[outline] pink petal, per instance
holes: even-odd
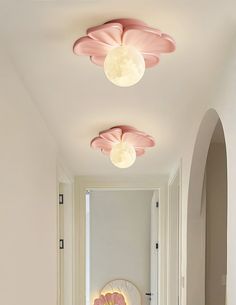
[[[104,63],[106,56],[91,56],[90,59],[93,63],[99,66],[103,66],[104,64]]]
[[[173,40],[169,36],[165,34],[160,34],[162,33],[158,30],[153,29],[148,27],[136,26],[134,27],[130,26],[132,27],[127,27],[124,32],[123,39],[123,43],[126,45],[130,45],[136,47],[140,52],[155,55],[157,55],[161,53],[166,53],[171,52],[175,50],[175,44]]]
[[[146,68],[150,68],[158,64],[160,60],[158,56],[147,54],[143,53],[144,61],[145,59],[145,64]],[[99,66],[104,66],[104,63],[106,56],[91,56],[90,59],[93,63]]]
[[[109,129],[105,131],[99,133],[99,136],[104,139],[112,143],[117,143],[121,141],[122,131],[120,128],[112,128],[110,129]]]
[[[104,305],[105,304],[101,298],[97,298],[99,299],[95,299],[94,304],[95,305]]]
[[[118,304],[116,301],[116,300],[118,293],[114,292],[112,295],[112,296],[111,300],[113,304]]]
[[[106,299],[104,295],[101,295],[100,298],[102,300],[103,304],[107,304]]]
[[[146,151],[142,148],[135,148],[136,154],[136,156],[142,156],[145,152]]]
[[[155,145],[155,142],[153,138],[148,135],[144,134],[145,133],[133,132],[125,132],[122,137],[122,141],[127,142],[131,144],[136,148],[138,148],[151,147]]]
[[[162,38],[164,38],[170,41],[174,44],[174,48],[176,44],[174,39],[170,36],[168,34],[162,33]]]
[[[120,126],[116,126],[112,128],[119,128],[122,130],[122,134],[123,133],[131,131],[137,131],[137,129],[131,126],[125,125],[118,125]]]
[[[146,26],[147,24],[142,21],[135,19],[128,18],[125,18],[121,19],[116,19],[106,22],[106,24],[113,23],[119,23],[124,27],[132,25],[139,25]]]
[[[75,54],[80,55],[86,55],[91,56],[95,55],[96,56],[106,56],[109,51],[112,47],[109,45],[99,41],[93,40],[92,38],[88,37],[81,37],[74,43],[73,50]]]
[[[87,32],[88,36],[94,39],[112,46],[116,46],[121,45],[121,37],[123,32],[123,28],[121,24],[119,23],[107,23],[109,24],[104,24],[99,26],[93,27],[88,29]]]
[[[106,149],[108,150],[102,149],[101,152],[106,155],[109,156],[111,151],[111,149]]]
[[[113,300],[112,295],[111,293],[107,293],[105,296],[107,302],[109,303]]]
[[[141,31],[150,33],[155,34],[159,36],[163,35],[162,34],[162,31],[156,28],[153,28],[147,25],[132,25],[128,27],[127,26],[126,30],[132,30],[132,29]]]
[[[131,126],[126,125],[122,125],[120,126],[119,126],[122,130],[123,133],[129,132],[133,133],[132,132],[140,134],[144,136],[149,136],[144,132],[140,131],[135,128]]]
[[[124,296],[120,294],[119,295],[118,293],[114,295],[114,304],[123,305],[127,304],[125,302]]]
[[[100,137],[97,137],[92,140],[90,146],[91,144],[91,147],[95,149],[99,149],[103,150],[108,151],[112,149],[112,142],[107,141],[107,140]]]
[[[145,64],[146,68],[150,68],[158,64],[160,60],[158,56],[147,54],[143,53],[144,61],[145,59]]]

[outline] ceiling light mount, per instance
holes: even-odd
[[[127,168],[131,166],[135,161],[137,156],[142,156],[145,152],[145,148],[155,146],[155,142],[153,138],[149,135],[130,126],[124,125],[116,126],[104,131],[100,132],[98,137],[95,137],[91,142],[91,147],[95,149],[99,149],[103,153],[110,156],[110,160],[116,167],[123,168]]]
[[[88,55],[93,63],[104,67],[105,74],[110,81],[116,85],[122,87],[128,87],[137,83],[142,77],[146,69],[154,66],[158,64],[162,53],[169,53],[175,51],[175,41],[168,35],[157,29],[152,28],[142,21],[134,19],[128,19],[123,18],[109,21],[101,25],[90,28],[87,31],[87,36],[81,37],[74,43],[73,50],[76,55]]]

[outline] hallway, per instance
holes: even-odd
[[[149,234],[155,246],[155,272],[150,271],[150,284],[154,280],[155,285],[143,290],[137,279],[142,301],[151,299],[151,305],[227,305],[236,305],[236,244],[235,237],[236,193],[235,189],[236,173],[236,59],[235,46],[236,2],[232,0],[220,3],[210,0],[172,1],[94,1],[36,0],[19,2],[2,0],[0,4],[0,169],[2,174],[0,180],[0,231],[1,236],[0,269],[0,305],[86,305],[86,265],[89,259],[86,253],[86,192],[90,190],[107,189],[131,189],[145,192],[156,190],[160,196],[155,202],[158,207],[158,216],[151,210],[158,219],[158,227]],[[112,84],[101,66],[93,64],[103,62],[105,57],[81,56],[73,53],[73,46],[80,37],[92,44],[92,38],[103,49],[106,40],[128,39],[139,47],[144,69],[142,79],[134,86],[123,88]],[[131,159],[132,166],[119,169],[111,155],[117,142],[130,144],[124,150]],[[209,157],[213,150],[224,142],[224,167]],[[64,194],[66,202],[63,207],[58,201],[59,192]],[[144,230],[139,217],[140,232],[134,223],[138,238]],[[160,50],[152,43],[155,39],[161,45]],[[129,281],[128,275],[124,272],[124,279],[120,273],[120,279]],[[217,252],[217,238],[219,238],[221,251]],[[110,280],[118,280],[115,273],[110,275]],[[211,184],[211,193],[203,193]],[[150,44],[150,51],[140,49]],[[152,296],[153,286],[157,291],[157,296]],[[94,295],[90,305],[97,304]],[[222,270],[214,267],[222,263]],[[208,171],[209,180],[203,180]],[[96,32],[98,27],[105,32]],[[224,174],[224,179],[216,178]],[[131,284],[136,284],[132,276]]]

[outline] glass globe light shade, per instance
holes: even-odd
[[[110,153],[110,159],[113,164],[117,167],[122,168],[127,168],[129,167],[135,162],[136,158],[136,153],[134,147],[130,144],[126,142],[121,142],[119,143],[114,145]]]
[[[136,48],[129,46],[120,46],[111,50],[107,55],[104,62],[104,71],[107,78],[114,84],[121,87],[128,87],[133,85],[137,83],[143,77],[145,70],[145,63],[144,59],[142,55]]]

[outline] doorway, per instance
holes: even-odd
[[[166,304],[166,287],[167,281],[166,277],[167,271],[167,232],[166,228],[167,224],[167,190],[168,176],[100,176],[98,177],[82,176],[80,177],[76,177],[75,184],[75,197],[74,214],[75,218],[74,233],[74,275],[75,275],[73,283],[75,299],[75,303],[82,304],[86,304],[86,273],[87,259],[88,257],[86,253],[86,195],[87,191],[100,190],[116,191],[121,190],[156,191],[158,195],[159,206],[157,210],[158,212],[158,265],[157,269],[158,275],[157,280],[158,291],[157,302],[153,305],[160,304]]]
[[[86,299],[86,304],[92,304],[95,298],[99,296],[102,289],[110,280],[124,279],[134,284],[140,293],[142,305],[157,305],[158,273],[158,191],[148,190],[117,190],[91,189],[86,194]]]
[[[227,172],[226,149],[224,134],[222,125],[220,121],[218,121],[212,137],[207,157],[205,177],[206,199],[206,257],[205,280],[205,305],[226,305],[226,299],[227,255]]]

